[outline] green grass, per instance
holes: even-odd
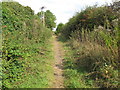
[[[12,85],[12,87],[17,88],[49,88],[47,87],[51,86],[51,82],[53,78],[53,71],[52,64],[54,59],[53,56],[52,47],[51,42],[47,42],[49,43],[36,45],[38,44],[36,44],[31,46],[31,47],[34,46],[34,48],[40,48],[42,51],[42,53],[36,53],[36,54],[31,51],[32,55],[31,53],[32,56],[27,58],[26,61],[28,64],[26,68],[27,73],[26,71],[25,73],[26,77],[25,75],[22,80],[18,81]]]
[[[65,43],[64,46],[65,55],[64,56],[64,70],[65,68],[64,73],[65,79],[64,83],[66,88],[93,88],[96,86],[93,84],[93,80],[91,80],[87,78],[85,78],[85,75],[88,73],[83,69],[85,68],[78,68],[75,64],[74,54],[73,56],[74,52],[74,50],[72,50],[70,46]]]
[[[0,32],[0,51],[2,49],[2,33]],[[1,31],[1,30],[0,30]]]
[[[22,41],[22,44],[19,40],[19,42],[15,41],[17,42],[17,45],[12,42],[9,42],[10,48],[15,48],[18,50],[10,49],[9,51],[9,47],[6,51],[7,54],[6,58],[8,55],[12,57],[11,58],[9,61],[5,60],[3,62],[3,67],[8,67],[4,69],[3,82],[4,87],[2,88],[46,88],[50,87],[52,83],[51,83],[53,79],[53,69],[52,65],[54,60],[52,46],[53,48],[52,42],[52,38],[48,38],[50,39],[43,42],[37,43],[33,40],[30,40]],[[6,54],[4,54],[4,59],[6,59],[5,56]],[[9,53],[7,52],[11,52],[12,54],[12,55]],[[18,56],[20,57],[14,57],[17,56]],[[23,55],[21,56],[18,55]],[[7,78],[10,77],[12,78]]]
[[[3,89],[10,88],[46,88],[50,86],[53,74],[52,66],[53,54],[51,49],[52,47],[51,42],[48,40],[50,39],[52,35],[52,31],[47,28],[43,26],[38,16],[34,15],[34,11],[29,7],[25,7],[16,2],[12,2],[8,3],[9,2],[3,2],[1,7],[5,8],[1,11],[3,11],[2,17],[3,15],[2,21],[3,19],[2,26],[2,37],[3,41],[2,46],[2,75],[0,74],[2,77],[2,87]]]

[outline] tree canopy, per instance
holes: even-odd
[[[56,33],[60,33],[64,25],[63,23],[59,23],[56,29]]]
[[[62,31],[65,36],[68,37],[70,36],[72,32],[78,31],[82,31],[82,29],[93,31],[95,27],[101,26],[108,29],[113,29],[113,25],[112,21],[118,18],[118,16],[116,12],[117,11],[115,11],[109,6],[110,7],[106,6],[101,7],[91,6],[93,7],[88,7],[84,10],[80,11],[82,12],[76,13],[76,15],[69,19],[69,22],[65,24]]]
[[[56,27],[56,21],[55,23],[56,17],[50,10],[46,10],[48,11],[44,12],[45,18],[45,25],[46,27],[51,29],[51,30]],[[39,18],[41,16],[41,12],[38,12],[37,16],[38,14]]]

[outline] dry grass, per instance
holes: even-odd
[[[70,44],[72,47],[74,51],[74,56],[75,62],[74,62],[77,66],[77,67],[81,68],[85,68],[88,73],[86,76],[90,78],[91,78],[97,82],[97,85],[101,87],[110,87],[115,88],[119,87],[118,67],[119,60],[118,59],[118,48],[114,39],[116,38],[111,35],[111,37],[110,34],[107,34],[105,38],[105,33],[101,31],[96,33],[94,32],[86,32],[81,35],[81,37],[79,33],[71,34],[74,36],[71,39]],[[106,38],[109,36],[110,38]],[[104,37],[102,36],[103,34],[104,36]],[[82,39],[79,38],[82,37]],[[97,39],[96,37],[97,35]],[[106,42],[107,41],[109,42]]]

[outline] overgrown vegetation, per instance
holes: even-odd
[[[59,23],[57,26],[55,33],[58,35],[60,33],[63,28],[64,24],[63,23]]]
[[[51,44],[49,44],[49,39],[52,35],[52,31],[47,28],[42,26],[41,22],[38,16],[33,14],[35,13],[33,11],[29,6],[25,7],[16,2],[2,2],[2,36],[3,40],[2,51],[2,87],[5,88],[38,88],[49,87],[50,83],[49,82],[51,75],[52,74],[47,72],[52,72],[51,64],[51,60],[53,60],[51,49]]]
[[[43,18],[41,14],[44,14],[45,22],[45,26],[50,29],[53,30],[56,26],[56,21],[55,23],[56,19],[56,16],[49,10],[45,11],[47,12],[42,11],[37,13],[37,15],[41,18]]]
[[[64,83],[66,88],[99,88],[97,87],[104,88],[119,88],[120,81],[118,73],[119,65],[119,57],[120,48],[119,50],[120,40],[120,31],[119,8],[116,3],[110,6],[106,6],[96,7],[98,6],[89,7],[74,16],[69,21],[69,22],[64,25],[61,23],[59,24],[57,29],[56,34],[60,36],[59,40],[64,41],[65,56],[63,61],[64,65],[64,73],[65,79]],[[2,89],[9,88],[46,88],[51,86],[49,85],[53,85],[52,80],[54,80],[53,75],[54,75],[53,71],[53,65],[54,61],[53,56],[51,41],[52,31],[51,31],[55,26],[55,17],[49,10],[45,12],[46,18],[46,28],[40,23],[42,22],[39,17],[40,13],[34,16],[34,12],[29,6],[25,7],[16,2],[2,2],[2,47],[0,50],[0,54],[2,49],[2,69],[2,73],[0,73],[0,79],[2,82]],[[1,30],[0,33],[1,35]]]
[[[118,55],[119,55],[118,51],[120,30],[119,19],[119,9],[117,8],[113,8],[114,4],[111,6],[103,6],[99,7],[93,6],[94,7],[89,7],[79,13],[78,13],[70,19],[68,23],[66,23],[61,32],[61,34],[60,38],[65,38],[68,42],[67,46],[64,46],[69,48],[66,52],[66,53],[70,53],[72,55],[65,55],[65,63],[64,61],[65,69],[65,73],[64,73],[66,78],[65,83],[66,87],[75,88],[82,88],[99,87],[114,88],[118,88],[119,86],[119,82],[120,82],[118,73],[119,65],[119,59]]]

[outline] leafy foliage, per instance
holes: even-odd
[[[45,13],[44,11],[45,19],[45,23],[46,27],[52,30],[54,30],[52,29],[56,27],[56,23],[55,22],[56,18],[54,14],[49,10],[48,9]],[[41,16],[41,12],[38,12],[37,16],[38,14],[39,18]]]
[[[118,18],[118,15],[116,14],[115,13],[112,9],[112,8],[106,6],[102,7],[98,7],[94,6],[93,7],[89,7],[79,13],[78,13],[70,19],[68,23],[66,23],[66,24],[62,31],[64,32],[62,32],[66,37],[70,38],[68,37],[70,36],[72,32],[77,31],[77,30],[82,31],[82,29],[86,29],[85,30],[89,29],[91,32],[94,28],[95,27],[101,26],[104,27],[108,29],[113,29],[113,25],[112,20],[114,20]]]
[[[40,54],[43,54],[43,48],[44,48],[52,34],[51,30],[50,30],[47,28],[42,26],[41,22],[38,16],[33,14],[35,13],[33,11],[29,6],[25,7],[16,2],[2,2],[2,9],[3,7],[2,14],[2,30],[3,37],[2,35],[3,40],[2,51],[2,72],[3,70],[2,84],[3,88],[10,88],[17,87],[24,82],[25,82],[24,79],[28,76],[30,76],[27,74],[33,75],[34,72],[34,71],[31,65],[34,62],[36,62],[36,58],[37,59],[41,57],[35,58],[32,57],[36,56]],[[43,87],[49,84],[42,84],[41,82],[41,86],[38,87]],[[33,73],[30,73],[31,70]],[[46,75],[45,78],[46,80]],[[44,47],[42,47],[43,45]],[[39,61],[40,63],[40,60]],[[41,75],[42,77],[42,74]]]
[[[63,23],[59,23],[56,29],[56,34],[60,33],[64,25]]]
[[[78,74],[76,75],[79,75],[83,72],[79,70],[83,70],[82,69],[87,73],[84,73],[82,77],[83,77],[86,82],[87,78],[89,82],[89,78],[90,80],[94,80],[95,81],[91,84],[96,86],[93,86],[91,87],[100,87],[115,88],[119,88],[119,78],[118,74],[119,60],[119,50],[118,52],[119,46],[119,36],[120,32],[119,21],[119,13],[110,6],[104,6],[100,7],[89,7],[79,13],[78,13],[70,19],[68,23],[67,22],[61,31],[61,37],[67,38],[68,40],[68,45],[66,46],[70,46],[72,54],[71,57],[71,59],[69,58],[66,59],[65,66],[68,66],[67,70],[72,73],[75,70]],[[77,80],[73,81],[71,78],[75,78],[75,73],[73,73],[73,74],[69,79],[68,77],[66,87],[72,87],[77,88],[81,87],[78,85],[82,83],[81,82]],[[66,76],[70,76],[66,73],[65,71]],[[80,79],[81,79],[81,77],[77,77]],[[73,71],[69,71],[72,69]],[[69,50],[68,53],[70,53]],[[83,87],[85,87],[84,84]]]

